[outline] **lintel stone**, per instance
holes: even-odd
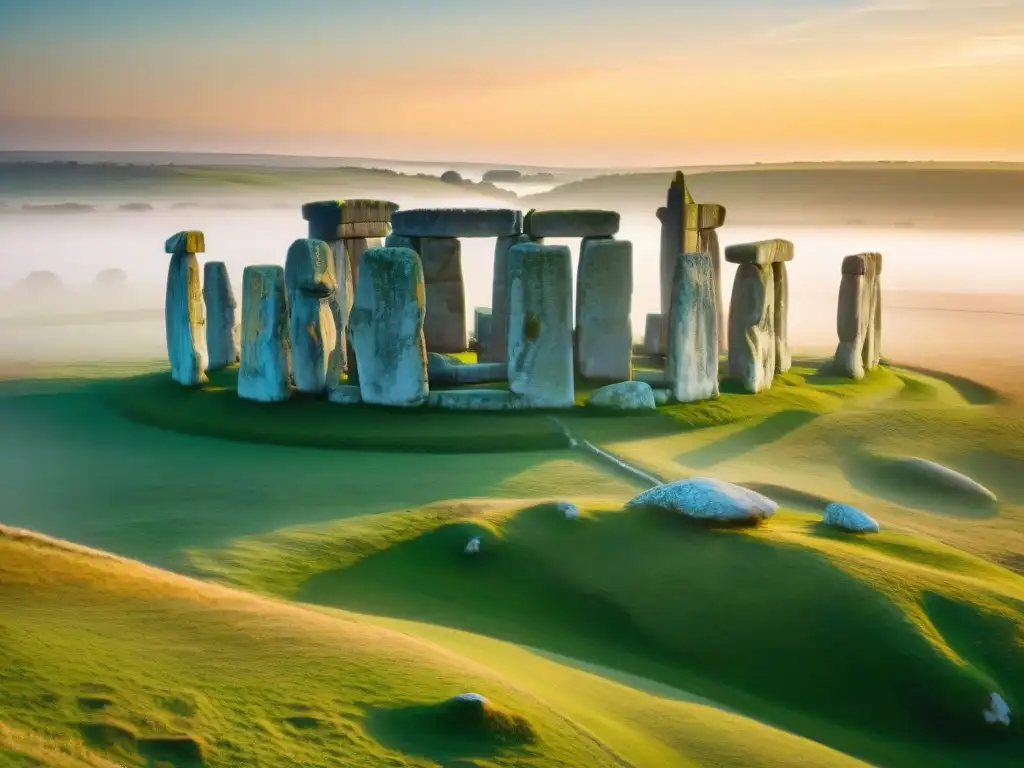
[[[186,253],[191,254],[205,253],[205,240],[203,231],[181,231],[172,236],[165,241],[165,253],[170,254]]]
[[[331,242],[341,239],[384,237],[391,233],[391,218],[400,206],[392,202],[383,200],[353,199],[310,202],[302,206],[302,216],[309,224],[309,238]]]
[[[725,258],[729,263],[740,264],[764,265],[791,261],[794,257],[794,246],[792,242],[781,239],[775,239],[750,243],[730,245],[725,250]]]
[[[864,253],[845,257],[842,263],[842,274],[847,275],[881,274],[882,261],[881,254],[875,253]]]
[[[410,237],[458,238],[489,237],[502,237],[522,234],[523,230],[523,216],[521,211],[509,209],[489,209],[477,208],[469,209],[442,208],[438,209],[412,209],[396,212],[392,218],[393,233]]]
[[[609,237],[617,233],[620,227],[620,215],[617,211],[590,209],[566,209],[542,211],[531,210],[525,215],[523,231],[532,238],[560,238]]]

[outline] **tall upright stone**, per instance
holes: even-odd
[[[632,294],[632,243],[604,237],[596,238],[583,239],[577,271],[575,348],[577,370],[581,376],[590,379],[620,382],[631,379],[632,332],[630,319]]]
[[[670,320],[666,366],[666,374],[674,399],[680,402],[690,402],[718,397],[719,392],[718,369],[719,352],[717,306],[713,259],[710,253],[680,254],[674,276],[672,308],[673,315]]]
[[[478,361],[486,361],[489,355],[489,348],[492,338],[492,310],[488,307],[477,307],[474,311],[474,329],[473,333],[475,341],[475,350],[477,354]]]
[[[492,305],[491,338],[486,351],[486,356],[480,357],[481,362],[505,362],[507,358],[508,318],[508,255],[511,248],[518,244],[531,242],[530,237],[524,234],[516,234],[497,238],[495,248],[492,287]]]
[[[725,321],[724,302],[724,292],[722,286],[722,255],[717,229],[707,228],[699,231],[699,251],[710,254],[712,261],[713,273],[715,288],[717,328],[719,348],[719,353],[726,351],[728,338]]]
[[[422,264],[426,295],[426,312],[424,332],[428,352],[449,353],[465,351],[468,347],[468,340],[464,285],[461,258],[461,242],[456,238],[434,238],[424,237],[419,239],[418,251]]]
[[[509,295],[508,304],[508,374],[510,391],[525,397],[533,407],[570,408],[574,403],[573,350],[572,329],[573,316],[571,255],[567,247],[524,243],[513,246],[508,253]]]
[[[185,386],[196,386],[206,381],[205,371],[207,366],[206,327],[204,303],[200,281],[199,265],[196,254],[205,252],[204,234],[200,231],[181,231],[165,241],[165,252],[171,256],[166,287],[165,312],[165,333],[172,380]]]
[[[775,361],[776,374],[786,373],[792,366],[792,360],[790,346],[788,338],[788,319],[789,297],[788,270],[785,262],[776,262],[772,264],[774,289],[775,294],[774,299]]]
[[[781,319],[783,335],[786,330],[786,307],[776,307],[776,296],[788,297],[788,287],[784,285],[781,293],[777,294],[776,273],[783,281],[787,278],[785,269],[777,270],[776,266],[792,260],[794,256],[793,243],[778,239],[730,246],[726,249],[725,260],[739,265],[735,277],[729,315],[729,373],[747,392],[756,393],[769,388],[776,373],[777,357],[777,322]],[[788,359],[788,339],[783,338],[786,348],[785,355]]]
[[[663,345],[662,331],[663,325],[663,319],[661,313],[648,313],[645,318],[645,326],[643,342],[644,354],[650,357],[661,357],[665,355],[666,351]]]
[[[364,252],[359,266],[360,277],[350,319],[350,335],[358,363],[359,385],[363,403],[392,406],[419,406],[428,399],[427,355],[424,337],[425,294],[422,265],[417,252],[407,248],[374,248]]]
[[[656,211],[661,225],[660,282],[661,286],[662,346],[666,348],[675,273],[679,253],[711,252],[715,264],[718,241],[714,231],[725,223],[726,210],[722,205],[695,203],[686,185],[684,174],[678,171],[668,189],[666,206]],[[721,274],[720,259],[716,259],[719,265],[714,271],[717,281],[716,290],[721,292]],[[720,327],[724,321],[718,320]]]
[[[240,398],[262,402],[274,402],[286,400],[291,396],[291,376],[288,308],[284,268],[276,265],[256,265],[246,267],[243,273],[242,319],[241,328],[241,349],[237,393]]]
[[[320,393],[339,385],[343,366],[343,349],[337,327],[340,311],[337,296],[336,264],[331,247],[324,241],[313,239],[296,239],[288,249],[285,265],[285,280],[288,298],[291,363],[295,386],[300,393]]]
[[[874,368],[879,364],[881,355],[881,298],[880,277],[882,266],[882,255],[877,253],[864,253],[846,257],[842,263],[842,277],[839,293],[837,317],[837,328],[839,342],[834,359],[834,368],[839,375],[855,379],[863,378],[865,372]]]
[[[206,335],[208,354],[207,371],[216,371],[238,362],[240,351],[240,327],[237,316],[237,303],[225,262],[206,262],[204,266],[203,287],[206,315]]]
[[[302,206],[302,216],[308,223],[308,238],[327,242],[331,248],[334,256],[335,277],[338,287],[336,292],[339,314],[338,336],[340,340],[343,365],[347,366],[347,325],[358,275],[358,265],[362,254],[367,248],[379,246],[381,238],[386,237],[392,230],[391,220],[398,207],[394,202],[380,200],[353,199],[320,201],[308,203]]]

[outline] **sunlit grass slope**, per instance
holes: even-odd
[[[0,757],[17,766],[65,753],[51,764],[79,768],[107,768],[101,757],[127,766],[433,766],[650,766],[716,764],[782,766],[798,763],[842,767],[856,762],[825,747],[702,703],[652,695],[505,643],[406,622],[383,621],[263,599],[11,529],[0,529],[0,609],[5,620],[0,638],[0,722]],[[490,703],[482,719],[444,705],[445,699],[468,690],[485,695]]]
[[[196,563],[207,572],[255,589],[305,601],[466,630],[573,657],[704,695],[761,719],[872,761],[902,765],[1011,764],[1014,751],[1024,747],[1019,726],[1008,735],[984,723],[981,713],[993,691],[1014,703],[1024,700],[1024,577],[944,546],[893,532],[862,540],[823,532],[810,516],[787,511],[755,531],[707,531],[656,514],[595,507],[583,520],[565,520],[548,504],[519,511],[507,506],[476,509],[424,510],[280,533],[241,541],[225,551],[195,553]],[[474,534],[483,538],[482,553],[468,558],[461,550]]]

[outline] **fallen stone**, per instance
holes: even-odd
[[[355,385],[340,385],[340,384],[328,390],[328,398],[329,402],[337,404],[350,405],[358,404],[362,402],[360,387]]]
[[[594,380],[620,381],[631,379],[632,333],[630,318],[632,295],[632,242],[602,238],[583,240],[577,272],[575,353],[577,368],[581,376]]]
[[[531,242],[528,236],[521,234],[497,238],[495,249],[492,289],[492,301],[491,336],[484,355],[477,355],[482,362],[507,362],[508,284],[508,254],[510,249],[517,244]]]
[[[789,290],[787,265],[783,262],[776,262],[772,264],[774,290],[774,323],[775,345],[775,374],[786,373],[792,366],[792,360],[788,338],[788,318]]]
[[[413,209],[396,212],[392,217],[393,231],[398,234],[414,237],[458,238],[463,237],[505,237],[524,233],[522,211],[507,209],[448,209]]]
[[[720,480],[709,478],[690,478],[657,486],[641,493],[627,503],[626,508],[654,508],[676,512],[698,520],[722,523],[757,523],[770,517],[777,511],[778,505],[770,499],[754,491]]]
[[[206,326],[205,308],[202,294],[198,261],[195,254],[205,250],[203,233],[195,231],[177,233],[165,242],[165,251],[171,254],[167,280],[165,306],[165,324],[166,340],[172,380],[184,386],[196,386],[206,381],[205,371],[207,367]]]
[[[674,274],[674,284],[672,302],[673,314],[669,327],[666,373],[674,399],[679,402],[691,402],[717,397],[719,393],[718,370],[719,353],[717,307],[712,256],[706,253],[680,254]]]
[[[292,243],[286,255],[285,275],[289,312],[289,336],[291,344],[291,361],[295,386],[298,391],[308,393],[320,393],[338,384],[343,366],[343,351],[337,326],[338,319],[336,285],[334,253],[325,241],[313,239],[298,239]]]
[[[208,262],[204,264],[203,284],[206,318],[206,336],[208,355],[207,371],[215,371],[238,362],[240,353],[240,325],[237,318],[237,303],[225,262]]]
[[[556,503],[556,510],[560,513],[567,519],[578,519],[580,516],[580,511],[576,504],[566,501]]]
[[[638,381],[625,381],[603,387],[593,392],[586,402],[587,407],[620,410],[652,410],[656,408],[656,403],[653,391],[649,384]]]
[[[957,492],[976,496],[993,503],[998,501],[996,494],[986,487],[968,476],[937,463],[920,457],[914,457],[900,460],[904,466],[920,477],[928,479],[936,485]]]
[[[420,259],[414,250],[401,248],[368,249],[362,256],[359,269],[360,277],[350,318],[350,337],[358,363],[358,378],[363,401],[372,404],[396,406],[417,406],[427,401],[428,385],[425,343],[423,333],[425,306],[423,274]]]
[[[1000,694],[993,692],[990,697],[990,706],[982,713],[986,723],[991,724],[1000,724],[1006,726],[1011,725],[1011,711],[1006,701],[1002,698]]]
[[[876,533],[880,530],[877,521],[859,509],[849,505],[838,503],[830,503],[825,507],[822,522],[828,526],[854,533]]]
[[[727,262],[742,265],[755,265],[760,266],[791,261],[794,257],[794,246],[792,242],[780,238],[750,243],[730,245],[725,249],[725,258]]]
[[[428,402],[429,406],[450,410],[487,411],[525,410],[537,407],[526,397],[506,390],[474,388],[475,389],[435,390],[430,392]]]
[[[475,342],[475,350],[479,361],[487,361],[489,358],[489,346],[492,334],[492,312],[490,308],[476,308],[474,311],[474,329],[473,333]]]
[[[647,314],[645,320],[644,343],[644,354],[651,357],[659,357],[664,356],[665,352],[663,342],[662,332],[663,324],[663,316],[660,314]]]
[[[424,335],[428,351],[444,353],[462,352],[468,348],[468,337],[466,323],[465,292],[461,262],[461,244],[457,238],[438,238],[424,237],[418,239],[417,248],[422,264],[426,294],[425,305]]]
[[[614,211],[579,209],[575,210],[553,210],[543,211],[531,210],[525,216],[522,231],[533,239],[544,238],[567,238],[610,237],[619,232],[620,222],[620,214]]]
[[[572,316],[572,275],[570,251],[567,247],[525,243],[514,246],[509,252],[508,378],[510,391],[526,396],[535,404],[542,407],[571,408],[574,403]]]
[[[435,353],[428,353],[428,376],[431,384],[473,384],[505,381],[507,377],[507,366],[503,363],[461,363],[446,356]]]
[[[880,360],[881,306],[880,277],[882,257],[876,253],[864,253],[844,258],[841,269],[842,275],[839,292],[837,312],[837,332],[839,341],[833,361],[834,372],[839,375],[859,380],[870,370],[877,366]]]
[[[729,319],[728,369],[730,377],[736,381],[749,393],[757,393],[770,388],[775,373],[774,284],[771,264],[759,265],[744,263],[738,267],[734,280]]]
[[[284,269],[275,265],[247,266],[243,273],[243,284],[240,363],[237,388],[237,393],[240,398],[263,402],[283,401],[291,396],[291,361],[288,325],[288,310]]]
[[[474,554],[479,553],[481,546],[481,537],[477,536],[478,537],[472,537],[466,545],[464,549],[464,553],[469,554]],[[474,699],[461,699],[464,700],[476,700]]]
[[[383,237],[391,232],[390,223],[394,214],[398,209],[398,205],[390,201],[355,199],[310,202],[302,206],[302,216],[309,224],[308,238],[322,240],[331,244],[340,239]]]

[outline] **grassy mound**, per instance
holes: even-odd
[[[464,763],[497,766],[604,766],[714,763],[718,754],[745,765],[782,766],[800,762],[826,766],[856,764],[832,750],[705,704],[659,698],[496,641],[467,635],[447,636],[436,629],[311,609],[191,580],[108,555],[14,529],[0,528],[0,683],[0,748],[17,755],[66,755],[44,763],[73,768],[107,768],[112,762],[123,766],[336,766],[423,765],[423,755],[456,749]],[[409,702],[440,702],[467,690],[480,691],[494,706],[475,711],[445,705],[409,710]],[[82,711],[78,699],[102,697],[110,702],[100,711]]]

